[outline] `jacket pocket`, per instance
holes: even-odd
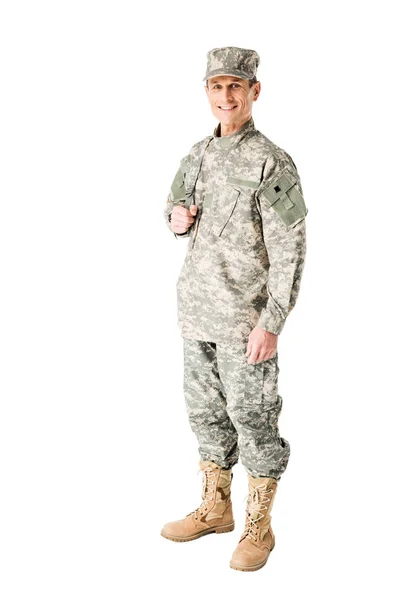
[[[241,191],[240,189],[234,186],[228,185],[220,192],[218,199],[213,196],[212,209],[212,219],[211,232],[217,236],[221,236],[226,226],[231,218],[237,204]]]

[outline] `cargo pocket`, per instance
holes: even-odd
[[[279,431],[279,428],[278,423],[280,415],[282,411],[282,397],[278,394],[277,393],[276,399],[274,403],[270,408],[268,415],[268,419],[269,425],[275,429],[277,431]]]
[[[307,215],[308,211],[305,204],[304,199],[295,176],[286,169],[273,181],[263,188],[260,193],[265,199],[268,206],[273,208],[285,225],[289,228],[293,227]]]
[[[214,195],[212,203],[212,217],[213,221],[211,227],[211,232],[217,236],[222,236],[224,229],[229,222],[236,207],[241,190],[235,186],[227,185],[219,194],[218,200]]]
[[[243,405],[250,406],[259,405],[263,403],[264,371],[265,373],[265,361],[261,361],[260,363],[249,364],[246,360],[244,379],[244,386]]]

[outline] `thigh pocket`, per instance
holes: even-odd
[[[263,362],[251,364],[246,363],[245,367],[244,382],[244,389],[243,404],[249,406],[260,405],[263,401],[264,375],[265,371],[265,361],[261,361]]]
[[[278,352],[276,351],[273,357],[260,363],[252,364],[246,363],[244,378],[244,388],[243,403],[248,406],[264,404],[265,410],[275,407],[277,399],[278,381],[279,368],[278,363]]]

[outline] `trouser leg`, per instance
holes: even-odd
[[[279,370],[277,353],[271,359],[253,364],[248,364],[246,354],[247,345],[233,345],[217,344],[217,360],[220,377],[225,390],[227,402],[227,411],[238,434],[238,442],[241,461],[248,473],[254,477],[271,477],[279,480],[287,466],[290,453],[290,443],[279,435],[278,419],[282,409],[282,398],[278,393],[278,378]]]
[[[190,425],[198,440],[201,459],[213,461],[224,469],[228,469],[238,462],[238,437],[234,426],[227,412],[226,405],[225,391],[220,379],[216,357],[216,344],[211,342],[184,339],[184,390],[186,406]]]

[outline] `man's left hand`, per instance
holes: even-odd
[[[246,357],[249,357],[248,363],[251,364],[272,358],[276,352],[278,340],[278,336],[259,327],[255,327],[252,331],[249,336],[247,347]]]

